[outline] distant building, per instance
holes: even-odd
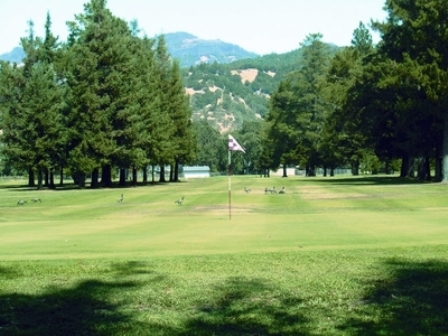
[[[286,170],[287,176],[293,176],[300,175],[299,169],[295,168],[287,168]],[[278,167],[280,168],[276,171],[270,171],[270,176],[283,176],[283,167]]]
[[[183,175],[185,179],[194,178],[203,178],[210,177],[210,168],[207,166],[183,166],[182,171],[183,169]]]

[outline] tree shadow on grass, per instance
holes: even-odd
[[[144,267],[140,265],[130,264],[122,265],[112,265],[110,272],[117,272],[116,280],[101,281],[95,278],[76,282],[70,287],[66,282],[63,286],[53,285],[36,295],[7,291],[0,289],[0,335],[102,335],[125,334],[127,329],[131,329],[134,318],[133,313],[122,309],[124,305],[129,304],[120,299],[120,291],[128,292],[145,285],[145,281],[133,281],[125,280],[126,276],[133,275],[135,266]],[[16,279],[22,275],[6,267],[0,267],[0,280]],[[118,272],[115,266],[119,267]]]
[[[303,301],[289,292],[282,292],[273,285],[261,280],[249,280],[241,278],[233,278],[214,288],[213,295],[197,302],[192,309],[192,313],[180,330],[167,327],[159,327],[157,334],[180,336],[239,335],[260,335],[271,336],[276,335],[291,336],[310,335],[307,325],[308,321],[297,306]]]
[[[385,279],[374,281],[366,285],[373,289],[361,300],[362,304],[356,308],[356,317],[349,319],[345,325],[340,328],[350,335],[448,335],[448,262],[434,261],[416,263],[403,260],[390,260],[385,265],[390,271],[391,276]]]
[[[13,279],[19,276],[19,274],[14,270],[10,268],[0,266],[0,280],[3,279]]]
[[[0,291],[0,335],[130,335],[134,334],[186,336],[195,335],[296,335],[309,335],[306,325],[308,321],[297,307],[301,302],[300,298],[266,281],[231,278],[211,288],[203,288],[209,294],[197,293],[198,300],[189,300],[187,309],[176,313],[181,317],[174,317],[174,321],[153,320],[135,311],[141,301],[147,308],[153,306],[151,301],[155,298],[159,301],[157,294],[148,294],[154,290],[147,291],[148,286],[155,284],[154,291],[159,291],[165,276],[152,271],[148,262],[133,262],[113,263],[109,269],[104,271],[116,280],[101,281],[97,279],[83,280],[72,286],[53,286],[41,293],[35,295],[12,292]],[[21,275],[2,267],[0,271],[0,280]],[[154,311],[156,319],[163,316],[173,308],[170,303],[166,311],[159,312],[158,308]],[[129,293],[137,289],[138,297]]]
[[[67,289],[60,289],[54,288],[43,294],[38,295],[12,294],[0,295],[0,335],[110,335],[115,331],[114,327],[117,323],[124,324],[131,317],[117,311],[118,306],[107,301],[108,292],[131,288],[134,283],[107,283],[95,280],[81,282],[73,288]]]

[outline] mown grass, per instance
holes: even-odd
[[[336,179],[274,178],[248,177],[232,177],[232,211],[229,219],[227,178],[214,178],[122,189],[35,191],[10,183],[0,185],[0,335],[382,335],[448,335],[448,221],[448,187],[441,184],[422,184],[407,180],[385,177],[340,178]],[[286,195],[265,195],[264,187],[286,187]],[[179,196],[185,196],[185,203],[179,207],[174,202]],[[27,199],[29,204],[18,206],[17,199]],[[243,191],[244,185],[252,189],[249,195]],[[115,201],[124,192],[124,203]],[[29,202],[38,196],[43,203]]]

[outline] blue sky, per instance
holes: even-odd
[[[383,21],[386,17],[383,7],[386,0],[107,0],[108,8],[117,16],[127,21],[136,19],[143,30],[150,37],[161,34],[182,31],[190,33],[204,39],[219,39],[225,42],[236,44],[245,49],[262,55],[273,52],[282,53],[296,49],[309,33],[323,33],[323,41],[333,43],[340,46],[349,45],[354,31],[361,21],[368,25],[371,19]],[[0,54],[10,51],[19,44],[21,37],[27,36],[28,20],[34,21],[36,35],[43,36],[45,17],[49,10],[51,16],[53,33],[63,40],[67,37],[66,21],[73,20],[75,14],[83,13],[83,5],[88,0],[0,0]],[[379,39],[374,34],[374,42]]]

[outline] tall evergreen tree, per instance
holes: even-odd
[[[157,131],[153,133],[155,147],[153,149],[156,155],[157,162],[160,167],[160,182],[166,182],[165,171],[165,166],[170,164],[175,160],[176,142],[172,140],[174,139],[176,130],[172,122],[171,115],[171,107],[170,99],[172,98],[171,93],[171,60],[164,36],[162,35],[157,38],[157,43],[155,51],[155,73],[158,86],[157,88],[158,98],[157,100],[159,104],[157,118],[159,119]]]
[[[2,150],[2,159],[7,161],[13,167],[20,171],[25,171],[30,172],[28,182],[29,186],[34,186],[33,163],[28,156],[27,149],[30,147],[26,140],[26,124],[23,94],[23,90],[26,82],[23,73],[23,68],[19,68],[16,64],[12,65],[4,61],[0,61],[0,118]]]
[[[62,96],[54,65],[54,53],[57,48],[57,42],[51,33],[51,21],[48,13],[46,24],[46,35],[44,40],[35,37],[32,21],[29,25],[29,36],[21,40],[26,56],[24,60],[24,66],[20,68],[14,67],[10,69],[5,65],[5,83],[9,88],[5,91],[10,93],[12,99],[4,116],[5,140],[6,144],[5,151],[14,164],[27,169],[29,173],[29,186],[34,185],[34,170],[38,171],[38,188],[42,188],[43,176],[53,169],[59,162],[59,154],[63,144],[63,133],[61,116]]]
[[[328,166],[332,171],[337,165],[350,164],[353,173],[358,174],[360,164],[368,147],[365,130],[359,117],[358,110],[352,108],[349,101],[350,97],[349,91],[356,85],[361,85],[355,81],[362,75],[365,60],[374,52],[372,40],[370,33],[362,22],[354,31],[351,46],[341,50],[332,58],[326,78],[325,91],[325,97],[330,105],[330,112],[326,118],[322,141],[322,156],[324,167]]]
[[[400,65],[412,64],[412,70],[417,75],[413,76],[415,89],[420,89],[433,106],[430,110],[420,110],[420,113],[432,114],[443,127],[443,139],[440,145],[442,161],[441,180],[448,183],[448,111],[446,107],[448,103],[448,54],[447,50],[448,38],[446,32],[448,28],[448,8],[444,0],[387,0],[385,8],[389,15],[385,22],[375,22],[374,27],[382,35],[382,40],[379,45],[380,51]]]
[[[121,133],[115,131],[113,122],[120,113],[126,114],[126,101],[129,90],[127,80],[131,71],[131,55],[128,49],[130,32],[127,23],[113,16],[111,12],[107,9],[105,0],[91,0],[85,7],[85,14],[77,16],[78,22],[71,24],[71,39],[72,43],[66,56],[70,58],[70,67],[67,77],[67,82],[70,87],[70,110],[66,116],[69,129],[69,163],[74,172],[78,172],[80,185],[83,185],[87,174],[92,173],[92,187],[96,187],[99,169],[103,168],[103,185],[111,185],[111,175],[110,171],[113,163],[113,154],[123,146],[117,138]]]
[[[324,78],[326,74],[330,57],[328,46],[321,41],[322,34],[310,34],[302,44],[302,63],[301,68],[290,75],[279,86],[278,90],[272,95],[270,113],[266,120],[272,124],[270,137],[273,147],[271,152],[275,155],[273,163],[282,163],[283,165],[300,162],[306,164],[307,176],[315,176],[315,166],[319,163],[320,158],[319,154],[320,138],[328,108],[323,95],[323,88]]]
[[[169,91],[167,97],[169,103],[169,107],[171,122],[174,128],[173,134],[174,136],[172,140],[175,146],[174,153],[174,159],[171,166],[170,175],[170,181],[179,182],[179,164],[191,162],[193,157],[195,143],[194,134],[191,125],[191,118],[192,112],[189,106],[189,101],[185,91],[178,61],[174,60],[171,65],[170,82],[168,87]]]

